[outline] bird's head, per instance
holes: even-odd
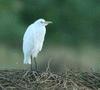
[[[51,23],[53,22],[51,21],[46,21],[43,19],[38,19],[35,23],[39,24],[40,25],[46,26]]]

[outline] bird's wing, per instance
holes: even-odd
[[[26,31],[23,38],[23,52],[26,53],[30,54],[32,49],[34,48],[34,32],[35,34],[34,30],[35,31],[34,29],[33,31],[34,27],[29,26]]]
[[[43,45],[44,38],[46,30],[45,28],[36,27],[37,26],[31,25],[28,28],[26,31],[24,35],[24,38],[23,38],[23,51],[24,53],[28,53],[29,54],[29,53],[31,54],[32,53],[34,54],[34,53],[38,53],[39,51],[41,51]],[[33,52],[35,52],[33,53]]]

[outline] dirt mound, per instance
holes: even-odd
[[[75,72],[71,70],[67,70],[66,73],[58,74],[53,73],[48,71],[49,72],[39,72],[24,70],[0,70],[0,90],[99,90],[100,86],[100,73],[90,72]]]

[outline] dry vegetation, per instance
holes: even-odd
[[[67,69],[66,72],[67,73],[57,74],[50,72],[49,68],[49,66],[45,72],[37,72],[29,70],[1,70],[0,73],[0,90],[99,90],[100,86],[100,73],[90,72],[78,72],[78,71],[76,72],[70,69]]]

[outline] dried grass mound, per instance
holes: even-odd
[[[93,73],[87,72],[75,72],[71,70],[67,70],[66,73],[60,74],[56,74],[49,71],[43,72],[39,72],[23,70],[1,70],[0,73],[0,90],[100,90],[99,87],[100,89],[100,73],[96,73],[92,72]]]

